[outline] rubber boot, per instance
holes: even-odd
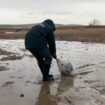
[[[50,66],[50,64],[39,64],[39,67],[43,76],[43,81],[49,81],[51,79],[52,80],[53,79],[53,75],[51,74],[49,74]]]
[[[53,77],[53,75],[49,75],[50,65],[51,64],[45,64],[44,68],[43,77],[43,81],[49,81],[54,80]]]

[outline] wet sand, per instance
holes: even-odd
[[[55,81],[43,83],[41,80],[42,80],[42,76],[35,59],[28,51],[24,49],[24,41],[22,40],[1,40],[0,43],[0,52],[6,52],[4,53],[0,53],[0,105],[105,105],[105,70],[104,72],[105,66],[105,44],[87,43],[76,42],[58,41],[57,44],[57,53],[58,57],[61,61],[65,62],[64,67],[67,62],[69,62],[72,64],[74,69],[72,73],[73,77],[67,76],[60,76],[60,72],[56,69],[55,65],[55,61],[53,61],[51,72],[54,76],[55,77]]]

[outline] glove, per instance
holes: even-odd
[[[53,57],[55,60],[57,58],[56,54],[54,54]]]

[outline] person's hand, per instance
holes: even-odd
[[[55,60],[57,58],[56,54],[54,54],[53,57]]]

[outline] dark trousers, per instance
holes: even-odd
[[[43,78],[47,78],[49,74],[51,64],[52,58],[51,54],[49,50],[49,48],[47,48],[37,51],[33,49],[28,49],[33,55],[33,57],[34,55],[36,59],[39,67],[43,76]]]

